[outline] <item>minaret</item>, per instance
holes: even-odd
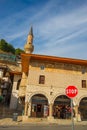
[[[27,38],[27,42],[24,47],[25,53],[27,53],[31,54],[32,53],[34,49],[33,42],[33,28],[31,26],[30,31]]]

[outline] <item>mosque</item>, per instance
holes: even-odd
[[[71,117],[71,100],[70,98],[66,96],[65,91],[66,87],[71,85],[72,86],[76,86],[78,90],[78,94],[77,96],[73,98],[73,116],[75,120],[76,121],[83,120],[87,120],[87,60],[68,58],[67,58],[52,56],[36,54],[33,53],[34,49],[33,40],[34,36],[33,35],[33,29],[31,26],[27,39],[26,43],[24,46],[25,53],[21,54],[21,70],[20,74],[17,70],[13,71],[14,75],[12,91],[11,96],[10,105],[10,109],[18,109],[23,112],[23,118],[24,120],[30,118],[44,118],[52,121],[56,119],[70,119]]]

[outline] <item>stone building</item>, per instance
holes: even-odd
[[[27,42],[24,47],[25,51],[25,53],[21,55],[22,75],[20,86],[17,90],[17,86],[16,88],[17,83],[14,82],[12,93],[13,97],[15,97],[16,96],[18,100],[12,98],[12,103],[14,100],[14,104],[11,103],[11,107],[14,108],[21,104],[22,106],[21,110],[24,110],[24,114],[23,118],[37,117],[46,118],[49,120],[55,120],[56,118],[60,119],[64,118],[62,119],[70,118],[71,113],[70,104],[71,100],[65,95],[65,90],[68,85],[75,86],[78,88],[78,94],[73,100],[73,115],[76,121],[80,120],[87,119],[87,60],[76,59],[59,57],[43,55],[32,54],[33,50],[34,50],[33,41],[33,31],[32,27],[31,27],[27,40]]]
[[[14,93],[14,89],[12,88],[16,88],[14,86],[18,87],[19,80],[21,80],[21,74],[22,76],[21,69],[21,65],[19,61],[19,60],[16,59],[16,56],[8,53],[2,52],[0,52],[0,117],[3,116],[3,112],[4,112],[4,116],[8,115],[7,111],[12,112],[8,109],[11,107],[12,109],[12,105],[11,101],[13,101],[13,95],[15,95],[14,97],[16,96],[17,98],[17,93],[18,92]],[[16,105],[15,106],[16,108]]]
[[[65,91],[66,87],[69,86],[76,86],[78,89],[78,95],[74,98],[73,99],[73,114],[74,118],[77,122],[79,120],[83,120],[87,119],[87,60],[77,59],[58,57],[53,56],[43,55],[32,54],[34,50],[33,41],[34,36],[33,35],[33,31],[32,26],[28,35],[26,44],[24,46],[25,53],[21,54],[21,60],[20,62],[16,60],[14,56],[1,54],[0,61],[0,80],[3,79],[5,84],[5,80],[7,84],[7,80],[10,81],[10,86],[8,87],[7,88],[0,83],[0,96],[4,96],[7,104],[7,101],[10,108],[10,109],[19,110],[23,115],[23,119],[28,119],[32,117],[39,118],[44,118],[50,121],[52,121],[56,119],[67,119],[71,118],[71,105],[70,107],[71,100],[66,96]],[[10,98],[7,100],[6,96]]]

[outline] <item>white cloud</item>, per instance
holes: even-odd
[[[86,7],[82,8],[75,10],[72,12],[67,12],[67,14],[63,14],[59,16],[57,16],[57,15],[49,19],[48,18],[44,20],[44,21],[39,24],[39,28],[38,35],[40,35],[36,38],[42,38],[41,40],[42,42],[46,41],[48,41],[44,43],[44,47],[44,48],[41,49],[41,52],[43,52],[43,49],[46,49],[45,47],[50,48],[50,50],[52,49],[50,47],[54,48],[54,50],[56,50],[57,46],[59,47],[59,44],[65,44],[64,46],[66,47],[69,43],[71,47],[72,46],[70,40],[72,41],[72,39],[76,39],[77,42],[77,38],[79,43],[79,41],[78,37],[79,39],[83,34],[85,37],[87,30],[86,28],[87,24],[87,11]],[[76,43],[76,42],[72,44],[74,45],[78,43]],[[63,51],[64,53],[64,49],[60,49]],[[53,54],[53,51],[50,51],[52,54]],[[77,44],[78,48],[80,47]],[[57,55],[58,53],[56,51],[54,52],[56,52]],[[49,55],[49,53],[47,50],[46,53],[47,51]],[[87,44],[86,45],[87,47]]]
[[[79,47],[78,48],[78,44],[70,44],[66,46],[62,46],[64,45],[60,46],[48,47],[43,49],[43,48],[38,51],[34,52],[40,54],[54,55],[53,56],[65,57],[76,58],[76,55],[78,59],[82,59],[84,54],[84,59],[87,59],[86,54],[87,52],[85,48],[84,50],[84,45],[85,47],[87,43],[85,42],[82,43],[79,43]]]

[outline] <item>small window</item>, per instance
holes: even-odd
[[[86,88],[86,80],[82,80],[82,88]]]
[[[45,76],[44,75],[40,75],[39,78],[39,84],[44,84],[45,82]]]

